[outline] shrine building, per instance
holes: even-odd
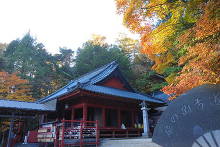
[[[136,137],[153,132],[151,125],[156,123],[157,120],[161,114],[160,108],[162,108],[166,105],[166,101],[162,98],[161,93],[155,93],[153,96],[139,93],[134,90],[122,74],[117,63],[114,61],[82,76],[76,79],[71,81],[65,86],[46,97],[42,98],[35,102],[25,102],[6,100],[0,100],[0,118],[10,118],[10,127],[8,133],[4,133],[0,138],[2,138],[3,146],[11,147],[20,142],[24,141],[25,135],[27,143],[53,143],[54,147],[63,147],[67,144],[72,144],[83,146],[84,143],[99,144],[99,138]],[[38,128],[22,132],[22,128],[25,128],[20,122],[26,119],[35,119],[40,118]],[[15,121],[19,121],[18,128],[15,124]],[[16,138],[13,138],[13,134],[16,134]]]
[[[137,92],[133,89],[125,78],[122,74],[117,63],[114,61],[109,64],[105,65],[74,80],[70,81],[67,85],[46,97],[38,100],[37,103],[43,104],[47,104],[51,103],[56,104],[56,111],[48,113],[41,122],[50,122],[60,120],[72,120],[93,121],[97,120],[100,132],[100,137],[113,137],[107,135],[103,132],[110,131],[114,131],[122,129],[131,129],[135,130],[140,133],[140,129],[143,121],[140,103],[144,101],[148,107],[153,109],[157,107],[163,106],[165,103],[161,99],[153,97],[149,95],[141,94]]]

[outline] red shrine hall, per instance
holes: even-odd
[[[152,132],[151,128],[152,124],[155,124],[161,113],[158,109],[166,105],[166,103],[162,98],[158,98],[157,96],[162,97],[163,94],[154,94],[154,96],[142,94],[135,91],[130,85],[122,74],[117,63],[114,61],[112,62],[69,82],[67,85],[46,97],[34,102],[25,102],[5,100],[0,100],[0,117],[6,118],[10,118],[10,128],[7,135],[0,136],[3,141],[3,146],[11,147],[20,142],[29,143],[37,143],[46,145],[50,142],[54,147],[75,146],[81,146],[91,144],[99,145],[99,138],[134,137],[141,136],[144,129],[146,132],[146,124],[143,130],[143,118],[150,126],[150,131]],[[20,121],[27,119],[34,119],[39,118],[39,127],[21,133],[15,131],[15,121],[18,117]],[[140,103],[144,109],[141,109]],[[142,104],[146,104],[144,108]]]
[[[44,117],[41,121],[43,123],[62,120],[89,121],[98,121],[99,133],[100,137],[123,137],[140,136],[142,131],[142,113],[140,107],[140,103],[144,101],[147,103],[148,107],[153,108],[158,107],[164,105],[164,101],[150,96],[141,94],[136,92],[129,84],[122,74],[117,63],[115,61],[95,70],[86,74],[82,76],[77,79],[70,81],[69,84],[48,96],[37,101],[43,105],[45,103],[56,103],[56,111],[48,113]]]

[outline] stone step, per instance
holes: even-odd
[[[35,143],[29,143],[25,144],[19,143],[14,146],[15,147],[39,147],[39,144]]]
[[[100,147],[161,147],[155,143],[153,143],[151,138],[139,138],[137,139],[105,139],[101,141]]]
[[[161,147],[155,143],[153,143],[151,138],[132,138],[130,139],[105,139],[101,140],[101,145],[100,143],[99,147]],[[16,144],[15,147],[39,147],[39,144],[33,144],[35,143],[30,144],[26,144],[18,143],[20,144]]]

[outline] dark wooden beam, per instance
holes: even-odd
[[[72,105],[70,108],[78,109],[79,108],[83,108],[83,103],[79,103],[79,104]]]
[[[102,109],[102,124],[103,122],[102,127],[105,128],[106,126],[106,108],[104,106]]]
[[[0,119],[1,117],[8,118],[35,118],[35,116],[26,116],[12,115],[0,115]]]
[[[118,110],[116,109],[131,111],[135,109],[133,108],[125,108],[118,106],[113,106],[115,105],[109,106],[107,106],[103,104],[102,105],[100,104],[94,104],[88,103],[87,105],[88,107],[99,108],[112,109]],[[75,107],[73,108],[77,108],[79,107]],[[81,105],[83,104],[78,104]]]
[[[76,90],[78,91],[75,91],[69,94],[62,96],[58,99],[60,101],[65,100],[69,98],[78,94],[80,94],[80,90]]]
[[[86,90],[81,90],[81,94],[84,96],[90,96],[99,97],[105,99],[114,100],[115,102],[115,100],[123,102],[136,103],[136,104],[141,102],[141,100],[139,100],[131,98],[125,98],[117,96],[116,96],[105,94],[93,92]]]

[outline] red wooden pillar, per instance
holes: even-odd
[[[121,110],[119,109],[117,110],[118,114],[118,128],[121,128]]]
[[[71,120],[74,120],[75,118],[75,110],[76,109],[72,108],[71,113]]]
[[[134,124],[135,118],[134,113],[136,112],[132,111],[131,112],[132,119],[131,117],[132,121],[131,122],[131,127],[134,128]]]
[[[104,108],[102,108],[102,126],[103,128],[106,127],[106,109]]]
[[[87,116],[88,108],[87,104],[83,104],[83,121],[86,121],[87,120]]]

